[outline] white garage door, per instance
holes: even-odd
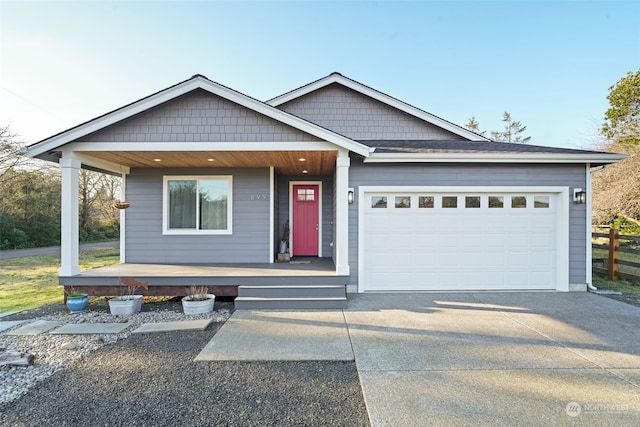
[[[361,249],[360,290],[365,291],[423,290],[478,290],[557,289],[559,213],[558,201],[561,197],[557,193],[495,192],[418,192],[386,191],[382,192],[364,192],[361,201]]]

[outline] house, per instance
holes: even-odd
[[[264,103],[199,75],[27,147],[31,157],[59,162],[62,172],[62,256],[59,277],[61,285],[83,286],[93,294],[113,294],[119,276],[129,276],[150,281],[150,294],[184,294],[186,285],[208,285],[219,295],[238,295],[237,307],[341,307],[346,303],[345,292],[460,290],[534,290],[585,291],[591,282],[591,174],[625,157],[618,154],[495,142],[335,72]],[[78,170],[83,167],[121,175],[128,209],[122,210],[121,265],[80,272],[78,258]],[[284,236],[293,263],[275,263]]]

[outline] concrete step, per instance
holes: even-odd
[[[301,286],[245,286],[243,285],[238,287],[238,297],[253,297],[276,298],[341,298],[346,296],[345,285],[323,285]]]
[[[257,297],[237,297],[235,300],[235,308],[238,309],[342,309],[347,307],[347,298],[346,297],[326,298],[279,298]]]

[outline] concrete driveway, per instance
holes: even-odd
[[[349,295],[349,309],[333,311],[236,311],[196,360],[355,360],[371,422],[375,426],[456,425],[640,425],[640,308],[588,293],[516,292],[512,293],[436,293],[366,294]]]

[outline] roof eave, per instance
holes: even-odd
[[[621,154],[556,154],[534,153],[373,153],[363,161],[366,163],[557,163],[591,164],[596,165],[618,163],[629,156]]]

